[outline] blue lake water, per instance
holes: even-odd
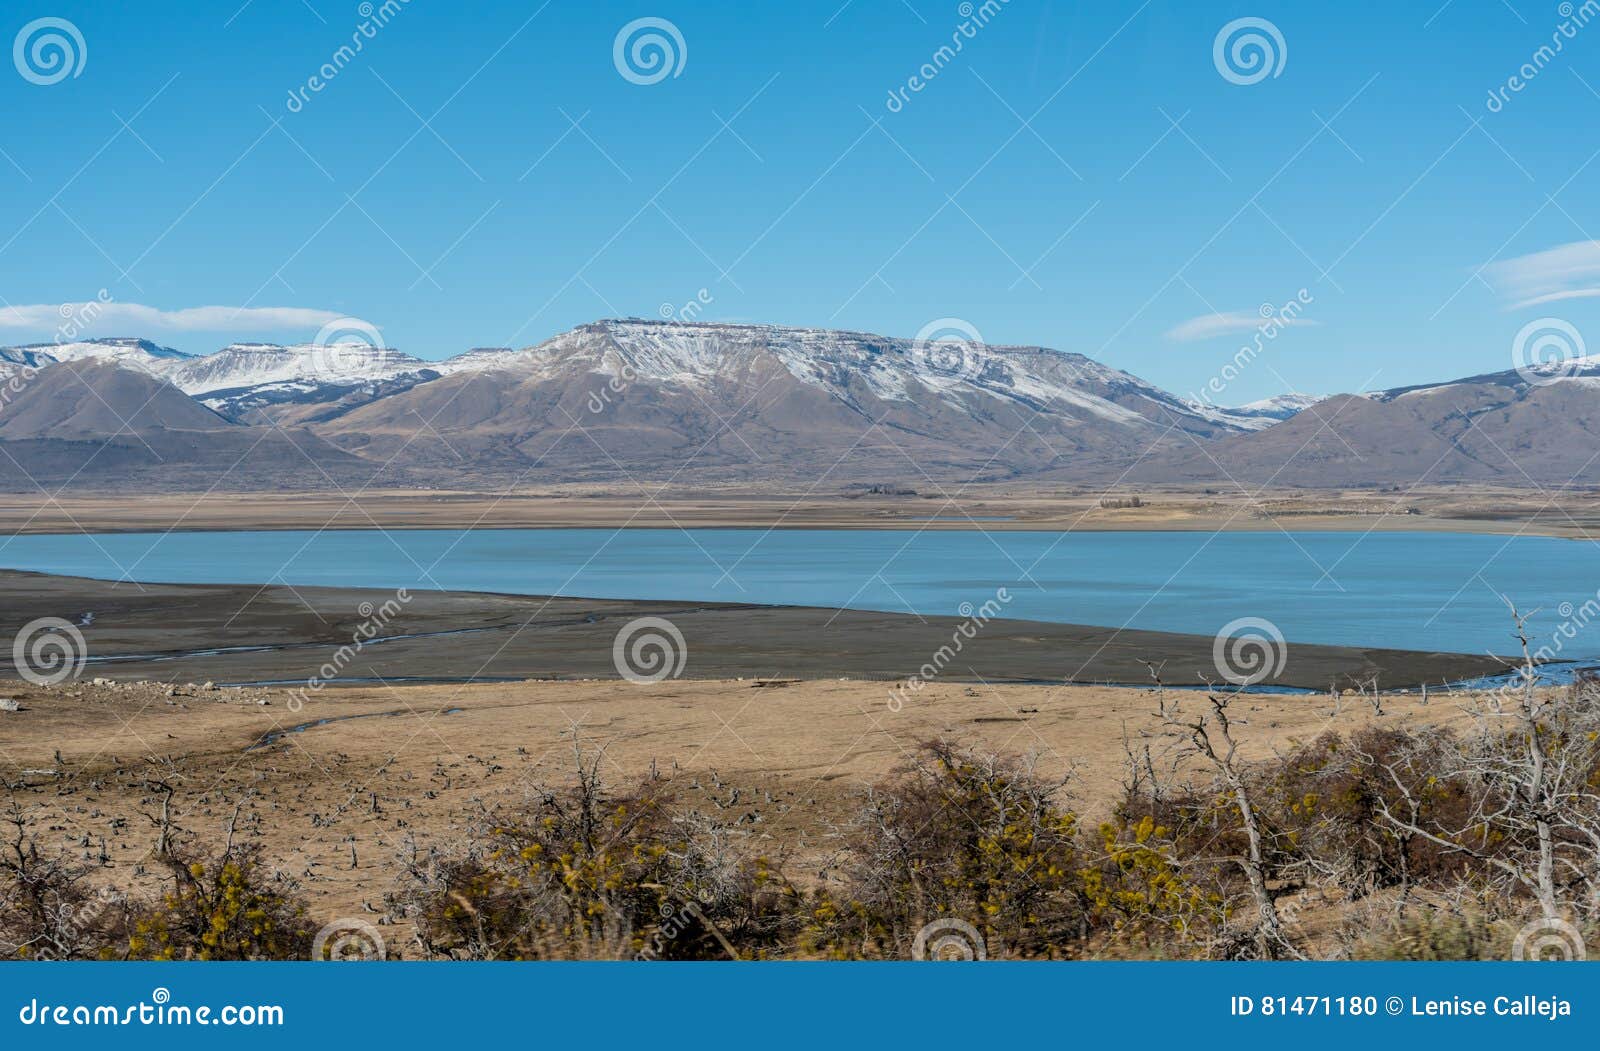
[[[1549,639],[1565,624],[1561,658],[1600,658],[1600,618],[1582,610],[1600,591],[1600,544],[1560,539],[1459,534],[1318,532],[1166,533],[693,529],[544,529],[532,530],[297,531],[17,536],[0,539],[0,567],[140,581],[434,588],[595,597],[744,602],[955,615],[1007,591],[1003,617],[1208,634],[1239,617],[1268,618],[1292,641],[1476,652],[1513,652],[1504,594],[1535,615],[1533,630]]]

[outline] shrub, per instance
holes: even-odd
[[[970,924],[981,934],[986,954],[1054,958],[1074,955],[1088,931],[1088,913],[1080,875],[1077,816],[1056,801],[1062,784],[1041,779],[1026,765],[966,751],[944,742],[933,742],[898,780],[871,795],[850,832],[844,887],[819,894],[813,902],[801,948],[834,957],[910,956],[919,931],[934,920],[953,919]]]
[[[184,859],[174,853],[164,858],[174,875],[174,890],[134,910],[127,934],[127,958],[143,960],[281,960],[309,958],[314,932],[293,884],[283,876],[266,872],[253,849],[230,849],[212,860]]]
[[[1216,888],[1206,889],[1187,873],[1170,831],[1148,813],[1134,820],[1123,819],[1102,823],[1098,829],[1102,854],[1099,864],[1083,870],[1084,891],[1095,927],[1104,932],[1103,943],[1119,952],[1134,948],[1162,953],[1192,951],[1213,941],[1228,915],[1223,895]]]
[[[392,903],[416,920],[420,942],[429,955],[476,959],[612,958],[667,959],[755,958],[777,951],[791,926],[797,894],[764,859],[743,853],[743,834],[698,812],[673,813],[663,784],[652,779],[631,793],[613,794],[599,775],[600,755],[587,759],[579,754],[577,786],[565,792],[547,791],[530,812],[497,815],[456,855],[436,855],[412,869],[408,884]]]

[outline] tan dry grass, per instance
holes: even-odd
[[[242,842],[260,843],[268,861],[303,881],[315,914],[329,919],[377,907],[399,874],[399,858],[413,836],[420,845],[451,842],[486,808],[523,802],[541,785],[565,785],[571,773],[574,732],[587,747],[605,747],[607,776],[621,786],[659,769],[682,802],[741,818],[796,880],[813,882],[837,845],[832,833],[855,809],[862,791],[908,762],[918,744],[937,736],[996,753],[1035,754],[1044,774],[1073,772],[1080,806],[1091,817],[1107,813],[1125,765],[1123,742],[1155,727],[1156,697],[1149,689],[932,684],[893,713],[886,684],[831,680],[756,687],[752,681],[676,681],[647,687],[612,681],[328,689],[296,715],[284,691],[176,689],[153,685],[0,689],[22,700],[24,711],[0,716],[0,771],[20,802],[37,813],[43,846],[96,856],[103,836],[113,863],[100,878],[149,888],[158,877],[144,862],[154,841],[153,797],[141,781],[157,771],[177,782],[179,824],[215,847],[240,795],[250,793],[239,823]],[[1264,757],[1331,729],[1351,730],[1378,717],[1356,697],[1346,697],[1337,720],[1326,696],[1250,695],[1232,708],[1249,757]],[[1384,722],[1460,723],[1467,695],[1434,695],[1426,708],[1415,694],[1386,697]],[[342,720],[288,735],[269,747],[247,750],[265,734],[325,717]],[[1204,703],[1200,692],[1172,692],[1185,707]]]

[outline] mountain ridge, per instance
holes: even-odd
[[[452,485],[664,481],[849,484],[895,480],[913,484],[1026,479],[1096,485],[1120,481],[1153,486],[1230,482],[1318,487],[1404,484],[1423,479],[1520,485],[1585,484],[1588,454],[1551,449],[1543,434],[1576,448],[1600,448],[1600,357],[1327,399],[1295,392],[1228,409],[1188,402],[1138,377],[1076,353],[1038,346],[918,339],[797,326],[616,318],[586,323],[524,348],[475,348],[439,362],[364,343],[304,344],[235,343],[208,355],[191,355],[133,337],[0,348],[0,379],[32,370],[34,378],[0,406],[0,442],[82,440],[142,433],[214,432],[237,435],[261,426],[299,435],[331,460],[387,485],[447,477]],[[155,384],[137,407],[116,370],[136,372]],[[69,364],[72,368],[47,386],[43,380]],[[102,412],[94,397],[124,411]]]

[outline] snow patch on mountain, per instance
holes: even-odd
[[[1285,419],[1325,399],[1325,395],[1312,395],[1297,393],[1286,393],[1235,407],[1232,412],[1244,414],[1272,416],[1279,419]]]
[[[1367,398],[1382,402],[1431,394],[1459,386],[1476,385],[1504,387],[1513,396],[1536,386],[1567,384],[1589,388],[1600,388],[1600,354],[1537,363],[1520,368],[1456,379],[1440,383],[1415,385],[1368,393]]]
[[[1133,376],[1078,355],[1043,348],[981,344],[933,344],[866,333],[815,328],[618,319],[581,326],[528,349],[502,354],[483,354],[469,364],[456,359],[441,364],[441,371],[506,367],[537,378],[553,377],[581,365],[602,376],[702,391],[733,370],[745,370],[767,353],[796,379],[855,407],[865,393],[885,402],[912,402],[929,395],[970,410],[991,398],[1137,427],[1151,425],[1152,417],[1124,403],[1131,400],[1193,418],[1193,414],[1180,400]]]
[[[162,377],[192,358],[188,354],[139,338],[102,338],[76,342],[35,344],[0,348],[0,368],[9,373],[24,367],[41,368],[70,361],[97,360],[111,362]]]
[[[322,385],[353,386],[422,371],[429,363],[398,351],[359,343],[283,345],[259,343],[236,343],[205,357],[191,359],[172,371],[169,377],[176,386],[195,397],[215,392],[273,385],[298,385],[307,390]]]
[[[520,360],[517,351],[506,347],[475,348],[441,361],[430,361],[425,363],[427,367],[445,376],[457,372],[479,372],[512,367]]]
[[[1251,431],[1261,430],[1288,419],[1323,400],[1325,396],[1294,393],[1289,393],[1251,402],[1225,410],[1237,425]]]

